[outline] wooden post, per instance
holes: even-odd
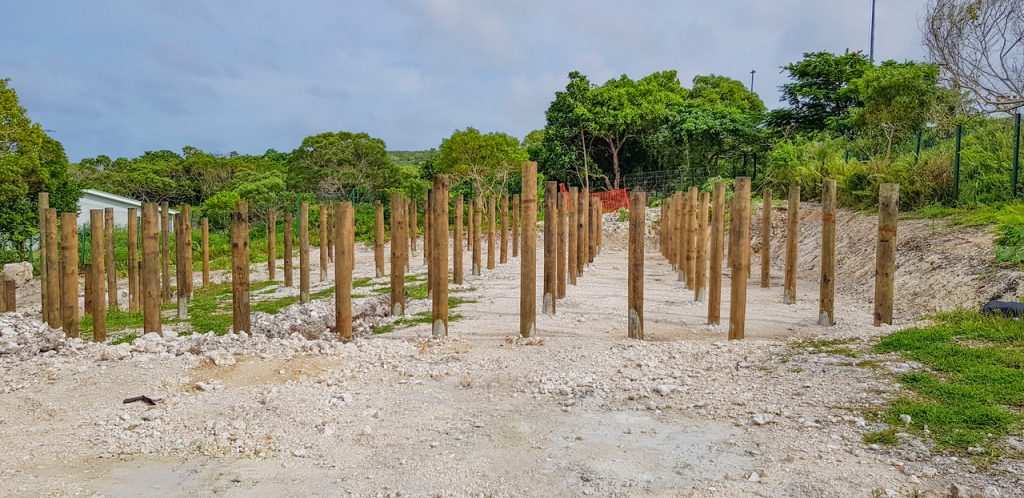
[[[431,252],[433,276],[431,284],[433,288],[431,293],[432,303],[431,311],[432,323],[432,336],[437,337],[447,337],[449,321],[448,296],[448,197],[449,181],[447,175],[439,175],[434,178],[432,200],[430,204],[431,212],[431,218],[430,226],[432,231],[430,239],[432,245]]]
[[[819,325],[830,326],[834,325],[834,295],[835,273],[834,263],[835,259],[836,211],[836,181],[832,179],[824,179],[822,189],[822,242],[821,267],[819,293]]]
[[[784,304],[795,304],[797,300],[797,259],[799,228],[800,187],[796,185],[790,185],[788,194],[787,227],[784,284]]]
[[[579,213],[578,226],[579,234],[577,260],[577,268],[579,275],[583,275],[586,266],[588,261],[587,258],[588,245],[590,209],[589,204],[590,195],[588,188],[583,188],[580,199],[578,209]]]
[[[336,237],[335,288],[336,308],[335,329],[342,341],[351,341],[353,333],[352,325],[352,291],[353,271],[355,258],[353,205],[348,201],[339,203],[337,208],[336,231]]]
[[[174,216],[175,251],[176,290],[177,306],[177,315],[178,319],[188,319],[188,305],[186,277],[185,246],[185,223],[183,213],[180,212]]]
[[[14,280],[9,278],[0,276],[0,312],[17,312],[16,284]]]
[[[240,201],[232,213],[231,220],[232,268],[232,297],[233,333],[251,332],[250,315],[249,268],[249,241],[248,206],[245,201]],[[303,208],[300,212],[306,212]]]
[[[632,339],[644,340],[643,304],[644,298],[644,258],[646,199],[645,192],[633,191],[631,195],[629,217],[628,252],[628,267],[627,274],[628,288],[627,292],[628,308],[628,337]]]
[[[760,287],[765,288],[770,288],[771,260],[771,228],[772,204],[772,190],[766,187],[763,191],[761,234],[760,261],[761,261],[760,274]]]
[[[93,289],[94,287],[92,279],[93,277],[91,262],[83,264],[84,293],[83,300],[84,308],[83,313],[91,316],[94,312],[93,300],[95,293]]]
[[[62,213],[61,218],[62,236],[61,240],[63,259],[61,263],[61,323],[67,337],[79,337],[78,269],[79,261],[79,246],[77,224],[77,213]],[[13,281],[9,284],[13,286]]]
[[[518,257],[519,253],[520,223],[520,194],[513,194],[512,199],[512,239],[511,243],[512,249],[512,257]]]
[[[453,241],[454,245],[453,252],[453,281],[455,285],[463,285],[464,281],[463,260],[464,253],[463,240],[463,224],[464,198],[461,193],[456,197],[454,234]]]
[[[191,218],[191,206],[188,204],[182,204],[183,225],[184,243],[183,242],[185,267],[184,274],[184,283],[186,287],[186,300],[191,301],[193,293],[193,278],[194,274],[193,267],[193,255],[192,246],[193,240]]]
[[[104,236],[104,213],[102,209],[90,210],[90,227],[92,262],[91,270],[92,274],[93,334],[93,341],[103,343],[106,339],[106,307],[104,291],[105,287]]]
[[[879,216],[878,237],[876,254],[874,313],[874,325],[891,324],[893,320],[894,298],[895,266],[897,235],[897,221],[899,194],[899,185],[894,183],[880,184],[879,205]]]
[[[337,233],[337,218],[336,207],[334,207],[330,204],[326,204],[327,212],[327,246],[328,264],[334,264],[336,247],[335,238],[337,238],[332,235]],[[353,221],[354,219],[354,208],[353,206]],[[353,239],[354,237],[354,227],[353,229]]]
[[[380,278],[385,276],[384,248],[385,240],[384,213],[383,204],[378,199],[375,203],[375,244],[374,248],[375,268],[375,277]]]
[[[319,243],[318,247],[319,271],[320,282],[324,282],[328,280],[329,255],[329,240],[330,238],[328,230],[329,222],[329,210],[326,203],[321,203],[319,207],[319,221],[318,225],[319,231]]]
[[[391,260],[390,288],[391,310],[392,316],[402,316],[405,312],[405,298],[404,279],[406,266],[404,253],[408,248],[407,241],[405,216],[407,212],[403,195],[399,192],[391,192],[391,246],[390,250]]]
[[[44,320],[48,316],[47,299],[47,281],[48,271],[46,263],[45,248],[46,220],[46,211],[49,207],[49,194],[41,191],[38,195],[38,222],[39,244],[40,286],[41,307],[40,308],[41,316]]]
[[[430,271],[430,253],[431,247],[429,239],[431,235],[430,226],[431,221],[430,216],[430,206],[432,195],[432,190],[428,188],[425,203],[424,201],[423,208],[423,263],[428,269],[428,283],[431,274]],[[428,284],[428,293],[431,292],[432,287]]]
[[[466,244],[467,250],[473,251],[475,246],[473,242],[473,236],[475,233],[474,229],[475,225],[475,200],[471,199],[466,203],[468,208],[467,219]]]
[[[567,278],[567,239],[565,230],[566,228],[566,194],[556,190],[557,200],[557,204],[556,211],[557,215],[556,230],[556,243],[555,241],[557,255],[556,259],[557,269],[557,291],[556,295],[557,299],[564,299],[566,295]]]
[[[482,229],[484,205],[483,199],[479,193],[474,199],[475,209],[474,231],[473,238],[473,275],[478,276],[482,275]]]
[[[507,193],[503,193],[500,197],[500,246],[499,261],[502,265],[508,262],[509,215],[508,210],[508,203],[509,201]]]
[[[709,277],[708,324],[719,324],[721,311],[721,285],[723,250],[724,242],[723,238],[724,230],[724,208],[725,198],[724,183],[716,182],[713,189],[711,201],[711,224],[709,264]]]
[[[144,318],[144,333],[154,332],[162,335],[161,314],[161,283],[160,272],[161,264],[160,231],[158,225],[159,217],[156,203],[144,203],[142,207],[142,264],[140,296]]]
[[[416,201],[410,199],[409,206],[409,237],[411,250],[410,254],[413,256],[417,255],[418,224],[417,215],[418,217],[418,211]]]
[[[138,253],[138,208],[127,208],[127,222],[128,266],[127,270],[128,278],[128,308],[129,312],[138,312],[140,309],[140,297],[138,265],[139,260]]]
[[[284,224],[283,228],[284,234],[284,238],[283,242],[284,246],[284,260],[283,264],[284,280],[285,287],[293,287],[293,248],[294,242],[293,233],[293,214],[288,210],[284,215]]]
[[[310,299],[310,262],[308,205],[308,201],[300,201],[299,221],[300,239],[300,303],[308,303]]]
[[[492,194],[487,196],[488,221],[487,248],[487,269],[492,271],[495,267],[496,259],[495,255],[496,245],[495,235],[496,229],[496,197]]]
[[[207,217],[203,217],[201,220],[201,246],[202,280],[202,285],[205,286],[209,285],[209,221]]]
[[[566,208],[568,217],[567,264],[567,268],[569,283],[574,286],[577,285],[577,278],[578,274],[577,267],[578,234],[577,227],[577,221],[578,211],[577,207],[579,194],[577,187],[569,187],[568,202]]]
[[[693,186],[689,188],[687,197],[686,244],[686,253],[685,258],[687,277],[686,275],[687,288],[691,289],[695,289],[696,281],[696,253],[698,224],[697,220],[698,200],[698,191],[697,187]]]
[[[695,300],[699,302],[705,302],[707,298],[707,274],[708,264],[707,260],[708,232],[708,214],[710,197],[708,193],[704,192],[700,194],[697,212],[697,246],[696,265],[695,288]]]
[[[47,208],[45,214],[46,222],[45,241],[44,248],[46,265],[49,269],[44,283],[46,288],[46,312],[45,317],[48,324],[51,328],[61,328],[61,295],[60,282],[61,272],[59,266],[57,214],[55,208]]]
[[[522,245],[520,255],[521,268],[520,289],[520,336],[529,337],[536,332],[536,255],[537,163],[532,161],[526,161],[523,165],[521,202],[522,214]]]
[[[543,299],[542,306],[543,313],[554,315],[556,311],[557,279],[557,182],[548,180],[545,184],[545,198],[544,203],[545,215],[543,227],[544,233],[543,268]]]
[[[163,301],[169,301],[171,297],[169,261],[170,256],[169,233],[170,215],[168,202],[162,202],[160,206],[160,236],[161,258],[161,297]]]
[[[596,249],[598,241],[598,218],[599,200],[595,199],[591,199],[589,217],[589,224],[590,234],[588,238],[588,255],[587,253],[588,262],[592,263],[596,256]]]
[[[665,257],[668,261],[673,271],[677,271],[678,269],[675,263],[674,254],[674,245],[673,247],[675,221],[673,216],[676,197],[677,193],[672,193],[664,202],[663,216],[661,220],[661,230],[663,235],[665,247]]]
[[[728,339],[733,340],[743,340],[745,333],[746,300],[749,272],[750,228],[750,177],[739,177],[734,180],[734,193],[730,221],[730,233],[729,242],[731,246],[730,252],[731,286],[730,317]]]
[[[688,206],[688,194],[685,192],[678,192],[676,214],[677,220],[675,230],[675,259],[678,271],[678,276],[677,280],[685,286],[688,278],[686,259],[688,251],[686,244],[688,240],[688,230],[687,223],[689,219]]]
[[[106,274],[107,305],[108,309],[118,310],[119,306],[118,301],[117,284],[116,265],[114,245],[114,215],[113,208],[104,208],[104,255]]]
[[[267,224],[268,246],[267,258],[268,274],[268,279],[272,281],[276,280],[276,260],[277,256],[276,251],[277,246],[276,241],[277,229],[276,225],[277,221],[277,214],[275,210],[271,209],[268,213]]]
[[[423,243],[423,262],[427,269],[427,298],[430,299],[433,291],[433,280],[432,261],[430,257],[431,244],[430,241],[431,234],[430,227],[432,213],[430,208],[432,199],[432,189],[427,189],[426,199],[423,205],[423,226],[424,230]]]

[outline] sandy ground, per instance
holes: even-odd
[[[116,360],[94,349],[46,353],[26,358],[0,357],[0,445],[0,494],[16,496],[560,496],[937,496],[952,485],[988,496],[1024,496],[1024,465],[1006,460],[979,471],[969,460],[931,453],[926,443],[904,434],[894,450],[864,445],[861,435],[884,427],[863,417],[899,392],[889,373],[915,367],[894,357],[876,357],[884,369],[857,368],[855,359],[810,351],[800,341],[837,338],[852,339],[855,348],[910,322],[900,319],[895,327],[872,328],[869,301],[855,290],[837,298],[837,326],[818,327],[816,272],[802,270],[798,305],[783,306],[779,271],[771,289],[749,288],[747,341],[725,342],[726,326],[705,326],[705,307],[677,282],[673,271],[650,244],[646,264],[646,342],[626,340],[626,254],[616,224],[608,223],[607,247],[558,307],[557,316],[538,316],[538,340],[518,340],[519,259],[477,277],[465,276],[474,302],[457,307],[448,340],[432,340],[427,324],[324,348],[315,353],[274,338],[269,348],[222,356],[136,352]],[[373,276],[372,252],[362,248],[357,256],[356,276]],[[143,394],[161,399],[156,406],[122,405],[122,399]],[[724,278],[723,317],[728,317],[729,280]]]

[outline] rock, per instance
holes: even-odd
[[[921,468],[921,474],[925,476],[926,477],[933,477],[937,475],[939,471],[935,468],[930,466],[925,466]]]
[[[32,280],[33,276],[33,267],[31,263],[27,262],[17,262],[4,264],[2,272],[3,277],[13,280],[16,286],[21,286]]]
[[[747,481],[752,482],[760,482],[761,478],[759,474],[756,471],[751,473],[747,479]]]
[[[141,415],[142,420],[147,421],[153,421],[162,418],[166,413],[162,410],[148,410]]]
[[[912,423],[912,419],[910,415],[906,414],[900,414],[899,416],[899,420],[904,423],[908,425]]]
[[[210,351],[205,354],[204,357],[210,360],[215,366],[228,366],[236,364],[236,359],[234,355],[224,351]]]
[[[774,422],[774,416],[770,414],[764,413],[758,413],[753,416],[752,419],[755,425],[762,426]]]
[[[977,455],[981,454],[985,452],[985,449],[981,447],[975,446],[971,447],[970,446],[967,450],[968,453],[973,455]]]

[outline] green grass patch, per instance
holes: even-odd
[[[899,414],[911,415],[910,430],[922,431],[926,425],[939,448],[962,451],[971,446],[990,447],[1022,427],[1024,403],[1024,322],[1007,318],[982,315],[976,312],[960,311],[935,315],[933,325],[903,330],[883,339],[875,348],[878,352],[889,353],[895,352],[926,365],[932,372],[912,372],[900,375],[897,379],[915,395],[895,400],[886,413],[886,420],[893,425],[904,425],[899,420]]]
[[[875,444],[885,446],[894,446],[898,443],[895,429],[889,429],[885,430],[867,433],[862,436],[862,439],[865,444]]]
[[[130,344],[140,337],[142,337],[136,333],[130,333],[121,335],[111,340],[110,343],[112,345],[116,345],[125,343]]]
[[[106,321],[107,333],[130,329],[143,328],[143,312],[129,312],[118,309],[109,309],[106,314]],[[82,315],[79,325],[80,333],[92,337],[94,319],[92,315]]]

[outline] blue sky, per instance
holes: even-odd
[[[771,107],[778,102],[778,86],[785,81],[778,68],[809,51],[867,50],[870,0],[671,0],[627,1],[463,0],[353,1],[123,0],[9,0],[3,8],[4,28],[0,33],[0,78],[9,77],[30,115],[64,144],[71,160],[98,155],[135,156],[147,150],[170,149],[191,145],[213,152],[261,153],[268,148],[291,151],[307,135],[325,131],[364,131],[384,139],[392,150],[434,148],[455,129],[473,126],[484,131],[503,131],[520,137],[544,125],[544,111],[570,71],[579,69],[597,83],[624,73],[636,78],[658,70],[677,69],[685,85],[697,74],[722,74],[748,82],[750,69],[756,69],[755,89]],[[876,59],[922,59],[919,26],[924,0],[878,0]]]

